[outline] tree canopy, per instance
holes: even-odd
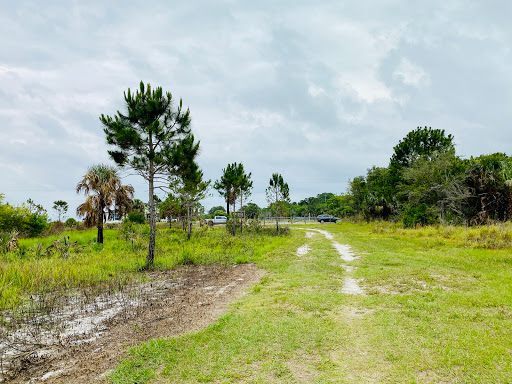
[[[150,227],[150,235],[146,266],[151,267],[154,261],[156,229],[156,211],[154,199],[154,189],[168,186],[168,177],[172,175],[176,165],[174,161],[177,149],[191,132],[190,127],[191,120],[189,109],[184,110],[181,98],[176,108],[173,104],[173,99],[170,92],[164,93],[160,86],[153,90],[149,84],[146,87],[141,80],[139,88],[134,94],[129,88],[124,94],[126,113],[119,112],[113,117],[101,115],[100,120],[104,126],[107,142],[113,149],[108,151],[112,159],[121,167],[129,167],[145,179],[149,185]]]
[[[230,212],[230,205],[233,205],[233,210],[236,210],[235,204],[240,197],[240,208],[243,204],[243,198],[249,196],[253,185],[251,178],[252,174],[250,172],[246,174],[243,164],[235,162],[236,163],[229,164],[223,171],[221,178],[215,182],[213,187],[217,190],[222,197],[224,197],[227,205],[227,216]]]
[[[134,191],[133,187],[129,185],[125,186],[122,185],[117,169],[114,167],[102,164],[98,164],[90,167],[81,181],[77,184],[76,193],[84,193],[86,197],[86,201],[78,206],[77,211],[77,215],[81,217],[85,216],[85,221],[86,225],[97,224],[97,243],[103,243],[103,226],[105,210],[113,204],[116,198],[119,199],[119,195],[124,195],[122,200],[129,200],[133,199]]]
[[[278,220],[279,214],[283,207],[283,203],[289,201],[289,186],[284,180],[281,174],[273,173],[269,181],[269,186],[266,191],[267,200],[269,204],[274,205],[276,220],[276,231],[279,232],[279,225]]]
[[[54,201],[53,209],[57,212],[58,216],[58,222],[60,223],[62,222],[62,218],[67,212],[69,207],[67,202],[66,202],[62,200],[56,200],[58,201]]]
[[[440,129],[433,129],[430,127],[418,128],[408,133],[394,148],[394,152],[391,158],[390,163],[391,167],[409,167],[417,159],[421,156],[425,158],[429,159],[436,154],[443,153],[454,149],[453,136],[450,134],[445,136],[445,131]]]

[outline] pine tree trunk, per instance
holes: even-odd
[[[146,268],[151,268],[154,263],[155,244],[156,234],[156,215],[154,197],[154,175],[153,162],[154,161],[150,160],[149,183],[149,194],[150,216],[150,235],[149,242],[148,253],[146,261]]]
[[[229,211],[230,200],[229,195],[229,191],[225,191],[227,192],[226,196],[227,210],[227,216],[229,219],[230,209]]]
[[[240,220],[240,232],[242,235],[243,231],[243,217],[241,217]],[[241,212],[242,212],[243,202],[243,195],[241,192],[240,197],[241,195],[240,211]]]
[[[275,202],[276,208],[276,231],[279,232],[278,217],[279,210],[278,207],[278,193],[276,188],[276,198]]]
[[[233,203],[233,208],[232,217],[233,215],[232,232],[233,236],[236,236],[236,228],[237,224],[236,215],[236,198]]]
[[[190,203],[187,199],[187,218],[188,234],[188,238],[186,239],[190,240],[192,232],[191,224],[190,219]]]

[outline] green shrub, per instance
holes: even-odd
[[[77,226],[78,222],[79,221],[77,221],[73,218],[69,218],[65,221],[65,225],[68,227],[73,227]]]
[[[226,212],[222,210],[216,210],[213,215],[214,216],[226,216]]]
[[[127,216],[127,220],[138,224],[144,224],[146,221],[146,217],[144,213],[137,211],[132,211],[134,212],[130,212]]]
[[[437,217],[433,211],[424,203],[407,208],[403,216],[403,223],[405,227],[413,227],[418,224],[425,225],[433,224],[437,222]]]

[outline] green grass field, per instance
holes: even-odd
[[[504,235],[490,243],[468,240],[467,229],[431,228],[404,230],[385,224],[369,224],[359,225],[342,223],[335,225],[312,225],[307,228],[330,230],[338,244],[350,244],[360,258],[345,263],[332,246],[332,242],[319,233],[307,238],[303,230],[293,230],[291,236],[256,261],[268,273],[243,300],[233,305],[227,314],[203,331],[168,340],[153,340],[130,350],[129,357],[110,377],[109,383],[442,383],[512,383],[512,269],[512,256]],[[343,294],[343,284],[349,276],[359,281],[366,294]],[[309,244],[310,252],[299,257],[295,250],[303,244]],[[474,229],[477,238],[488,237]]]
[[[20,239],[20,248],[16,252],[0,253],[0,309],[15,309],[22,305],[28,296],[35,294],[57,293],[84,289],[95,292],[122,288],[129,280],[145,278],[143,274],[137,272],[145,265],[149,230],[148,226],[135,226],[128,230],[106,229],[104,233],[104,245],[95,243],[96,230],[78,231],[68,231],[52,237]],[[206,264],[217,263],[226,264],[245,263],[257,259],[286,240],[265,229],[235,237],[228,234],[224,228],[209,228],[197,229],[190,241],[186,241],[186,234],[180,229],[171,229],[163,227],[158,229],[155,259],[155,269],[170,269],[179,264]],[[50,254],[46,251],[54,242],[58,242],[55,247],[50,248]]]

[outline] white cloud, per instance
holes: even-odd
[[[506,17],[508,9],[439,0],[413,5],[392,0],[351,2],[282,3],[268,2],[198,2],[169,5],[159,0],[144,8],[124,2],[102,2],[93,0],[85,6],[72,3],[68,8],[49,0],[41,10],[33,3],[8,3],[0,13],[0,75],[0,165],[12,191],[47,188],[72,198],[74,186],[90,164],[109,160],[98,116],[103,113],[112,115],[123,108],[123,90],[136,88],[141,80],[159,85],[191,109],[193,129],[202,146],[200,161],[208,178],[215,179],[229,162],[242,161],[258,180],[257,204],[265,204],[263,192],[271,172],[279,171],[290,180],[307,180],[294,188],[312,196],[323,191],[314,180],[346,180],[363,173],[372,165],[386,165],[394,145],[410,130],[425,123],[455,133],[461,153],[477,155],[506,147],[510,114],[506,105],[511,100],[512,76],[509,69],[512,30]],[[143,182],[137,184],[138,197],[146,199]],[[8,193],[8,200],[27,199],[20,193]],[[486,130],[489,140],[478,140],[480,130]],[[48,194],[40,197],[51,202],[61,197]],[[0,192],[8,187],[4,180]],[[318,155],[320,147],[326,156]]]
[[[397,69],[393,73],[393,77],[401,80],[404,84],[416,87],[417,88],[421,88],[429,86],[431,82],[430,76],[419,66],[414,64],[406,58],[402,58],[401,62]]]
[[[323,94],[325,94],[325,90],[324,89],[313,84],[310,84],[308,88],[308,93],[314,98],[315,98]]]

